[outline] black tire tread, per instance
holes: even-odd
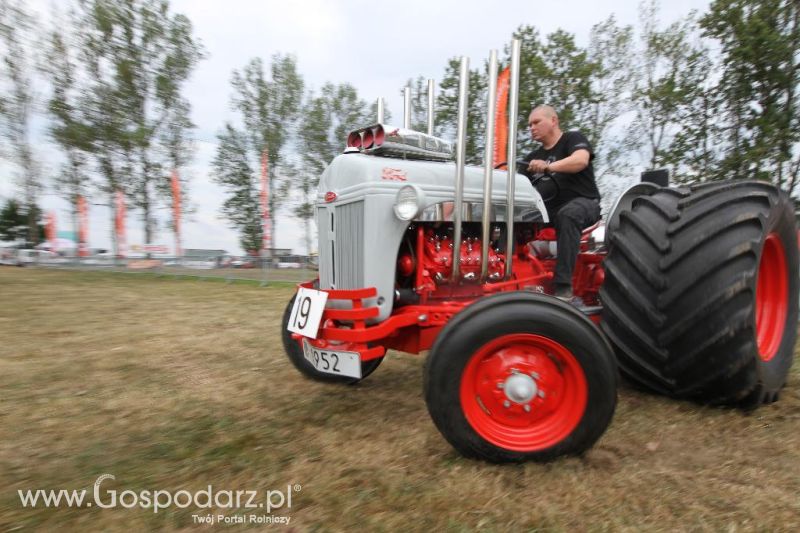
[[[737,181],[710,183],[679,189],[660,189],[632,201],[630,210],[620,213],[619,226],[611,236],[608,256],[604,263],[606,279],[600,293],[604,308],[602,328],[614,345],[622,373],[637,384],[663,394],[710,403],[750,407],[775,400],[785,381],[766,383],[759,370],[753,318],[756,279],[760,250],[770,217],[785,225],[790,204],[787,195],[768,183]],[[790,317],[797,321],[797,248],[786,250],[790,279]],[[796,333],[795,328],[790,328],[791,342],[793,346]]]

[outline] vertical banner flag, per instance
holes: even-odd
[[[116,213],[115,226],[117,241],[117,251],[119,257],[126,257],[127,253],[127,249],[125,227],[125,200],[123,192],[117,189],[115,201]]]
[[[88,242],[88,209],[86,201],[82,195],[77,195],[77,202],[78,226],[78,255],[81,257],[85,257],[89,255]]]
[[[266,256],[266,251],[270,250],[272,246],[271,241],[271,227],[269,215],[269,188],[268,165],[268,151],[266,147],[262,153],[261,168],[261,195],[260,195],[262,214],[262,256]]]
[[[176,257],[182,257],[181,238],[181,197],[180,182],[178,176],[177,170],[173,170],[172,175],[172,183],[171,181],[173,200],[173,221],[175,236],[175,253]]]
[[[497,94],[495,116],[495,140],[493,162],[495,167],[506,159],[507,155],[508,131],[508,123],[507,110],[509,93],[510,73],[510,67],[506,67],[500,74],[497,81]],[[514,169],[514,162],[509,162],[510,168]]]
[[[56,241],[56,226],[55,211],[49,211],[46,218],[45,235],[46,239],[49,243],[51,251],[56,251],[57,244]]]

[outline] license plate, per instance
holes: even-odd
[[[304,356],[309,363],[313,365],[315,369],[321,372],[360,379],[361,377],[361,362],[359,354],[355,352],[345,352],[318,348],[310,344],[307,339],[303,339]]]

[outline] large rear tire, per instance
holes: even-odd
[[[738,181],[706,184],[686,189],[660,189],[637,199],[619,215],[619,226],[612,235],[605,264],[605,281],[600,293],[604,309],[602,328],[615,346],[622,373],[639,385],[667,395],[707,403],[752,407],[776,401],[792,363],[798,320],[798,245],[794,211],[789,196],[767,183]]]
[[[545,461],[567,454],[578,454],[590,448],[602,435],[611,421],[616,403],[617,371],[611,347],[596,326],[573,307],[551,297],[534,293],[514,292],[495,295],[482,299],[463,310],[441,331],[428,357],[425,368],[424,391],[427,406],[434,423],[449,443],[463,455],[493,462]]]
[[[283,315],[282,324],[282,337],[283,345],[289,359],[296,368],[305,376],[316,381],[352,384],[359,382],[367,377],[376,370],[384,358],[381,357],[361,362],[361,371],[362,377],[359,379],[355,378],[338,376],[331,374],[319,371],[310,363],[306,359],[300,342],[292,338],[292,333],[287,329],[296,296],[294,294],[288,303]]]

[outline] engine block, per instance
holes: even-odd
[[[452,264],[454,243],[450,233],[439,233],[428,227],[425,233],[422,263],[425,274],[438,285],[448,283],[452,272]],[[481,239],[474,236],[467,236],[461,241],[459,251],[460,269],[462,281],[471,282],[476,282],[480,281],[481,259]],[[505,255],[490,246],[488,257],[488,279],[492,281],[502,279],[505,271]]]

